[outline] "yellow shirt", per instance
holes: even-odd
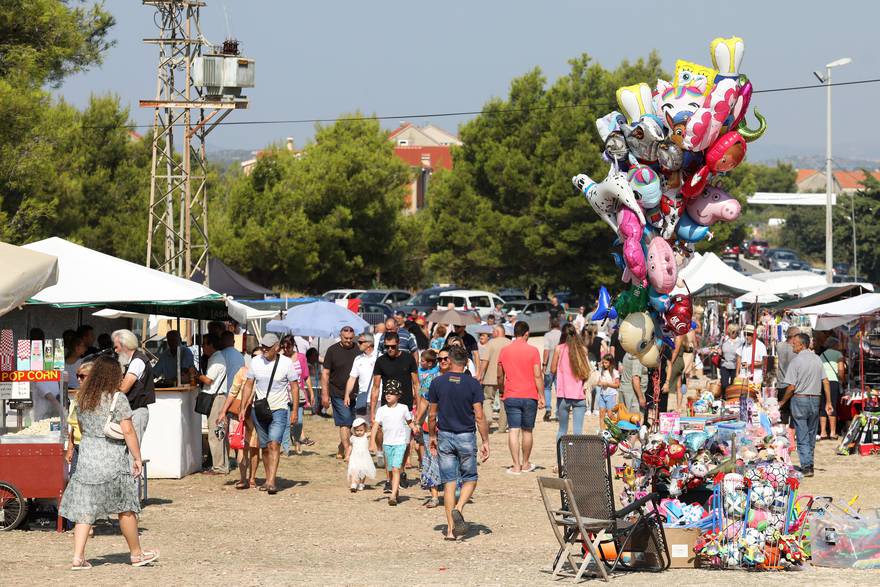
[[[81,433],[76,412],[76,399],[71,399],[69,407],[69,411],[67,421],[68,425],[70,425],[73,432],[74,444],[79,444],[81,440]]]

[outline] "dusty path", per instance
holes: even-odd
[[[503,473],[509,462],[505,438],[492,434],[492,456],[480,470],[481,479],[473,504],[465,511],[478,533],[458,544],[441,540],[445,522],[442,510],[423,508],[424,491],[408,488],[399,507],[390,507],[379,488],[352,495],[345,482],[345,466],[335,460],[335,429],[330,421],[309,416],[306,421],[306,434],[319,441],[311,453],[282,459],[283,490],[274,497],[255,490],[237,491],[230,487],[234,479],[195,475],[179,480],[163,480],[150,483],[150,503],[142,515],[143,543],[161,549],[161,562],[154,568],[130,569],[122,536],[105,527],[89,543],[87,555],[96,567],[86,573],[73,575],[68,570],[73,536],[46,531],[16,531],[0,534],[0,585],[27,585],[71,579],[96,584],[216,585],[357,584],[551,584],[550,576],[540,572],[554,556],[556,544],[543,509],[535,480],[537,474],[552,474],[555,423],[538,423],[535,462],[545,468],[516,478]],[[783,585],[795,581],[800,585],[878,584],[880,573],[812,569],[797,573],[754,573],[687,570],[670,571],[662,575],[632,575],[615,580],[629,584],[659,584],[693,585],[742,583]],[[859,493],[862,507],[880,507],[880,461],[875,457],[834,457],[830,443],[819,443],[816,477],[804,483],[805,491],[847,499]],[[597,418],[587,418],[586,431],[594,431]]]

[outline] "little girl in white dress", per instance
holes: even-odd
[[[348,456],[348,476],[351,493],[364,489],[364,482],[365,478],[375,479],[376,471],[369,448],[370,439],[366,434],[367,428],[365,419],[359,417],[353,421],[351,443]]]

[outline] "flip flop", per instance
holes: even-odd
[[[239,482],[235,483],[234,488],[238,490],[243,490],[251,488],[250,487],[250,485],[247,481],[243,483],[239,481]]]
[[[464,535],[468,532],[470,526],[468,522],[466,522],[461,511],[453,508],[452,514],[452,518],[454,523],[453,528],[453,535],[456,537],[460,537]]]
[[[398,504],[397,500],[394,498],[389,498],[388,503],[389,506],[397,506]]]
[[[141,567],[152,563],[156,561],[159,557],[159,551],[150,551],[144,550],[140,557],[131,557],[131,565],[135,567]]]
[[[534,463],[530,463],[530,464],[528,468],[523,470],[522,472],[529,473],[527,472],[532,472],[537,469],[537,467]]]
[[[458,540],[456,537],[444,536],[444,541],[452,541],[454,542]]]
[[[277,494],[278,490],[277,487],[273,486],[269,486],[266,490],[269,495],[273,495]]]
[[[268,489],[268,488],[265,484],[263,485],[259,485],[258,488],[259,491],[267,491]]]
[[[510,475],[519,476],[522,474],[522,471],[515,471],[510,467],[506,468],[506,473]]]
[[[71,567],[71,571],[86,570],[91,569],[92,566],[87,560],[83,559],[78,561],[74,561]]]

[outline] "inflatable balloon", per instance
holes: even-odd
[[[654,342],[655,325],[653,320],[649,314],[645,312],[637,312],[629,315],[624,318],[620,325],[618,334],[621,347],[627,352],[636,356],[643,354]]]
[[[722,78],[712,89],[706,101],[705,105],[695,112],[688,120],[684,134],[683,148],[692,151],[703,151],[713,144],[720,134],[721,129],[731,112],[736,100],[739,88],[736,81],[732,79]]]
[[[746,142],[751,142],[761,137],[767,129],[766,119],[761,115],[757,109],[754,109],[754,114],[759,123],[759,127],[753,130],[748,128],[744,119],[740,121],[736,129]]]
[[[616,91],[616,98],[619,108],[626,114],[628,123],[635,123],[642,117],[647,114],[654,114],[653,106],[652,93],[650,87],[645,83],[639,83],[629,86],[620,87]]]
[[[641,364],[648,369],[658,368],[660,365],[660,361],[662,354],[662,343],[656,341],[642,354],[637,356]]]
[[[626,207],[622,207],[617,214],[618,231],[623,243],[623,257],[627,268],[639,282],[645,282],[647,270],[645,256],[641,243],[641,239],[644,226],[633,211]]]
[[[739,165],[745,157],[746,151],[746,142],[742,136],[736,131],[730,131],[719,138],[706,152],[706,165],[712,173],[718,173],[726,172],[730,171]]]
[[[685,212],[679,220],[676,230],[677,237],[683,241],[688,242],[698,242],[706,238],[709,234],[709,227],[698,224]],[[650,277],[650,257],[649,259],[649,279]]]
[[[648,287],[648,302],[652,309],[659,314],[663,314],[667,311],[669,302],[669,294],[661,294],[652,287]]]
[[[635,213],[641,224],[645,224],[644,214],[636,199],[634,194],[628,182],[626,173],[617,171],[612,168],[605,180],[598,184],[585,174],[579,174],[572,179],[574,185],[585,194],[591,206],[597,214],[617,233],[616,214],[621,206],[625,206]]]
[[[654,237],[651,241],[648,247],[648,279],[650,283],[658,293],[670,293],[675,286],[677,275],[677,268],[672,249],[668,242],[661,237]]]
[[[618,162],[618,166],[626,163],[629,154],[629,150],[622,132],[622,128],[626,123],[626,119],[624,115],[617,111],[613,111],[605,116],[596,120],[596,125],[601,139],[605,145],[605,149],[604,153],[609,160]]]
[[[729,38],[723,38],[719,37],[712,40],[710,44],[710,52],[713,65],[717,72],[715,80],[726,77],[735,79],[740,76],[739,71],[744,52],[744,42],[742,38],[734,36]]]
[[[675,197],[674,190],[669,190],[661,197],[660,206],[652,209],[645,212],[647,223],[651,226],[655,228],[664,239],[672,239],[675,233],[675,228],[681,215],[684,211],[684,202],[679,198]]]
[[[664,315],[664,319],[667,327],[677,335],[682,335],[687,333],[691,327],[691,321],[693,310],[692,302],[689,295],[680,294],[676,294],[669,299],[669,308]]]
[[[717,70],[691,62],[680,59],[676,61],[675,68],[673,75],[673,83],[674,87],[694,87],[698,88],[703,96],[708,96],[713,86],[713,82],[718,74]]]
[[[592,316],[592,321],[600,321],[609,318],[613,320],[617,320],[617,313],[611,304],[611,297],[606,287],[601,285],[599,292],[599,297],[597,303],[597,307]]]
[[[730,222],[740,217],[741,209],[740,202],[720,188],[709,186],[702,195],[690,201],[686,207],[687,213],[698,225],[709,226],[719,221]]]
[[[662,188],[660,178],[656,172],[650,167],[643,165],[636,165],[630,169],[627,175],[630,185],[641,205],[645,209],[654,208],[659,204],[662,193]]]
[[[646,309],[648,302],[648,288],[637,285],[619,295],[615,301],[614,306],[618,316],[627,316],[634,313],[642,312]]]
[[[702,107],[705,97],[699,88],[692,86],[675,87],[667,81],[657,79],[657,96],[654,101],[657,113],[664,121],[671,132],[670,136],[671,140],[680,146],[683,142],[683,135],[684,125],[693,113]],[[675,132],[677,125],[682,125],[679,133]]]

